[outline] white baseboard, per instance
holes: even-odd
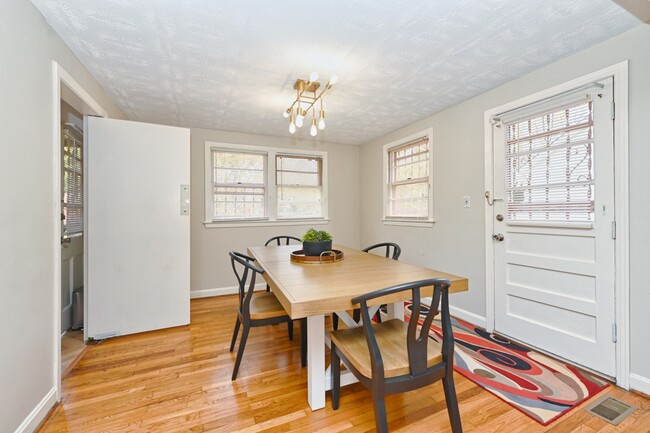
[[[632,373],[630,373],[629,380],[630,388],[637,391],[641,392],[647,395],[650,395],[650,378],[645,377]]]
[[[38,404],[15,431],[15,433],[30,433],[35,431],[39,425],[46,417],[51,409],[56,403],[56,388],[53,387]]]
[[[486,318],[465,310],[452,306],[450,306],[450,314],[462,320],[470,323],[474,325],[485,329],[487,322]]]
[[[225,287],[209,289],[191,290],[190,293],[190,298],[193,299],[209,297],[228,295],[234,294],[238,293],[238,286],[231,286],[229,287]],[[255,291],[266,290],[266,283],[260,283],[255,286]]]

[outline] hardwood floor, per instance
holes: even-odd
[[[86,346],[83,340],[83,330],[69,330],[61,336],[61,366],[62,378],[64,378],[72,369],[80,359],[82,354],[85,350]]]
[[[300,329],[297,325],[293,342],[287,339],[286,324],[257,328],[251,331],[237,381],[230,380],[235,357],[228,349],[235,319],[236,297],[201,298],[192,301],[192,325],[111,339],[94,346],[88,346],[84,355],[63,382],[63,399],[40,428],[39,432],[280,432],[359,432],[374,431],[374,417],[370,393],[358,384],[342,388],[340,410],[333,411],[328,397],[326,408],[312,413],[306,401],[306,370],[300,367]],[[464,432],[545,432],[562,433],[625,432],[650,433],[650,399],[612,386],[601,392],[635,405],[639,409],[616,428],[578,408],[545,428],[456,373],[455,379]],[[450,432],[442,387],[439,382],[420,390],[388,397],[386,401],[390,431],[397,432]]]

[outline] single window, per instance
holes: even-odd
[[[62,130],[63,140],[62,159],[63,157],[62,202],[63,226],[63,238],[83,233],[83,138],[80,132],[72,127],[65,125]]]
[[[317,157],[281,154],[276,156],[277,213],[278,218],[313,218],[322,216],[322,157]]]
[[[583,100],[561,106],[505,124],[506,128],[506,199],[507,221],[546,222],[592,222],[594,218],[593,102]]]
[[[399,143],[394,143],[385,147],[386,173],[385,219],[405,219],[430,221],[432,217],[432,176],[430,152],[430,133],[423,133]]]
[[[259,224],[281,225],[292,224],[296,221],[308,219],[313,223],[318,224],[318,220],[327,221],[327,153],[320,151],[298,151],[260,146],[205,142],[206,166],[206,217],[205,222],[208,227],[229,226],[240,223],[245,226]]]
[[[266,155],[258,153],[236,152],[228,150],[212,149],[212,157],[213,179],[212,183],[213,195],[213,220],[234,219],[245,219],[264,218],[266,214]]]

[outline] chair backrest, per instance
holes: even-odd
[[[247,317],[250,316],[250,301],[254,291],[257,274],[263,274],[264,270],[258,267],[254,263],[255,258],[236,252],[229,252],[232,267],[238,281],[239,303],[240,314]]]
[[[290,241],[295,241],[301,244],[301,240],[299,238],[292,236],[285,235],[281,235],[279,236],[275,236],[269,239],[265,244],[265,246],[267,246],[274,242],[279,246],[280,245],[288,245],[292,242]]]
[[[385,257],[390,258],[397,261],[401,253],[401,248],[396,243],[388,242],[380,243],[365,248],[361,251],[368,252],[372,250],[381,248],[385,248]]]
[[[353,304],[359,303],[362,317],[363,327],[370,354],[373,377],[383,381],[384,375],[384,369],[382,357],[375,336],[371,319],[369,315],[367,301],[403,291],[410,290],[412,297],[412,312],[407,331],[407,346],[410,374],[415,377],[428,373],[427,358],[430,327],[435,316],[440,312],[443,337],[442,348],[442,354],[443,362],[448,362],[448,368],[452,368],[454,344],[448,302],[448,289],[451,283],[445,279],[428,279],[398,285],[382,289],[356,297],[351,300]],[[416,331],[420,321],[421,305],[420,288],[434,286],[434,291],[431,304],[421,325],[420,333]]]

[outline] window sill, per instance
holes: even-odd
[[[391,219],[384,218],[382,221],[384,225],[402,226],[421,227],[433,227],[435,223],[435,220],[420,220],[398,219]]]
[[[262,220],[244,220],[236,221],[238,220],[224,221],[204,221],[204,226],[207,228],[231,228],[254,227],[292,226],[313,225],[322,225],[330,223],[328,218],[319,218],[317,219],[290,219],[270,220],[266,219]]]

